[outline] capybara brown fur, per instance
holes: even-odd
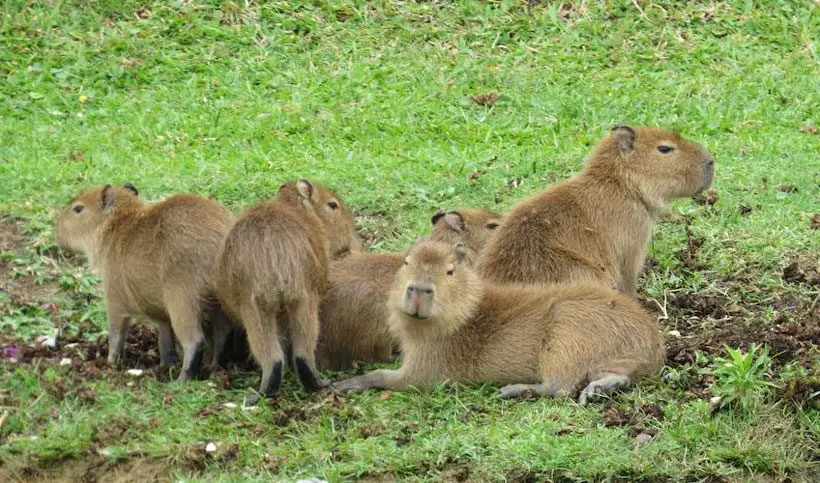
[[[673,199],[692,196],[710,186],[714,175],[714,158],[704,147],[668,130],[641,127],[635,129],[618,125],[597,146],[579,174],[515,205],[505,217],[504,224],[490,240],[479,261],[480,273],[486,280],[502,284],[524,285],[584,281],[598,281],[615,287],[633,298],[636,294],[636,279],[643,265],[654,222],[667,204]]]
[[[533,287],[506,287],[487,284],[464,262],[465,250],[461,244],[454,246],[426,240],[412,249],[404,266],[397,273],[389,296],[390,328],[401,343],[402,363],[398,370],[379,370],[339,382],[334,386],[343,391],[379,388],[402,390],[412,387],[426,388],[444,381],[505,383],[500,393],[504,398],[530,393],[554,396],[573,393],[582,388],[579,399],[581,403],[606,391],[631,384],[636,378],[658,372],[663,364],[665,353],[662,334],[658,323],[632,300],[598,283]]]
[[[403,265],[406,253],[372,253],[353,255],[330,265],[328,290],[320,305],[320,321],[321,327],[317,352],[317,365],[323,369],[343,370],[351,367],[354,362],[384,362],[393,360],[398,344],[390,335],[387,324],[389,314],[387,299],[396,271]],[[461,209],[447,212],[439,211],[433,216],[430,239],[450,243],[463,242],[468,250],[468,257],[472,258],[485,244],[487,240],[499,225],[501,218],[499,214],[479,209]]]
[[[323,386],[315,371],[315,352],[319,331],[318,313],[320,301],[326,290],[329,261],[335,256],[360,250],[361,245],[351,214],[335,194],[324,186],[304,180],[283,184],[274,198],[249,209],[239,216],[227,237],[217,263],[215,280],[219,299],[229,316],[244,327],[252,354],[262,369],[261,394],[272,396],[281,384],[285,351],[290,352],[292,364],[305,390],[314,390]]]
[[[160,357],[163,364],[172,363],[175,356],[175,335],[184,352],[180,381],[195,377],[200,373],[204,345],[203,324],[206,318],[218,319],[222,315],[216,302],[212,280],[213,266],[232,222],[232,217],[228,210],[216,202],[192,195],[176,195],[156,203],[147,203],[139,196],[135,187],[130,183],[121,187],[107,186],[89,190],[77,196],[55,216],[55,238],[60,246],[87,256],[90,264],[101,276],[109,324],[109,346],[108,361],[113,364],[120,359],[131,316],[143,315],[159,324]]]

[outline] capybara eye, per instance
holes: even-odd
[[[486,225],[486,227],[487,229],[494,230],[499,226],[499,224],[494,222],[491,222]]]
[[[335,201],[330,201],[332,202],[328,202],[328,206],[332,209],[334,210],[338,208],[338,203]]]
[[[674,151],[675,148],[671,146],[665,145],[661,145],[657,147],[658,151],[665,154]]]
[[[449,276],[453,276],[454,274],[454,269],[451,269],[446,272],[446,274]]]
[[[84,205],[78,204],[73,207],[73,211],[78,214],[82,212],[84,208]]]

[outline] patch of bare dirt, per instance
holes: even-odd
[[[12,262],[9,258],[15,255],[21,255],[27,240],[22,231],[23,224],[22,220],[6,219],[0,219],[0,259],[0,292],[8,293],[12,304],[19,306],[42,303],[48,303],[59,290],[58,285],[48,283],[38,284],[36,278],[33,274],[23,271],[23,274],[12,275]],[[0,302],[0,312],[2,312],[2,302]]]
[[[17,469],[0,467],[0,481],[9,482],[81,482],[91,483],[101,481],[116,483],[121,483],[134,481],[147,482],[153,482],[168,481],[170,477],[171,467],[163,462],[153,459],[143,458],[117,462],[110,462],[98,457],[79,460],[63,460],[43,468],[27,468]]]
[[[398,237],[400,234],[397,229],[394,222],[385,214],[379,213],[361,213],[355,217],[357,228],[362,239],[365,248],[370,247],[376,242]]]

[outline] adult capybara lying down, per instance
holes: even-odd
[[[316,355],[318,366],[323,369],[343,370],[349,368],[355,361],[368,362],[384,362],[392,360],[399,343],[390,335],[387,323],[389,314],[387,299],[396,271],[403,265],[406,253],[372,253],[353,255],[330,264],[328,290],[320,305],[320,323],[321,327]],[[476,209],[461,209],[448,212],[439,211],[432,218],[432,231],[429,239],[451,243],[462,241],[468,250],[468,258],[474,257],[499,225],[501,217],[497,214],[489,211]]]
[[[614,388],[630,384],[635,378],[655,373],[661,369],[665,355],[663,339],[658,323],[632,300],[598,283],[525,288],[501,287],[487,284],[464,262],[466,251],[463,246],[427,241],[414,247],[396,275],[389,298],[391,331],[401,344],[402,364],[398,370],[378,370],[337,383],[336,387],[343,391],[382,388],[401,390],[412,386],[424,388],[441,381],[494,382],[505,385],[501,390],[501,396],[512,397],[527,393],[555,396],[581,390],[579,401],[584,403],[591,397]]]

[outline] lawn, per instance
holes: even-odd
[[[227,480],[363,479],[565,481],[611,479],[748,481],[820,479],[820,135],[820,9],[817,2],[726,1],[480,2],[219,1],[7,0],[0,7],[0,338],[0,479],[138,479]],[[660,376],[602,402],[582,407],[568,399],[511,401],[494,398],[495,386],[444,385],[429,393],[305,394],[289,373],[280,396],[249,409],[243,402],[258,383],[258,371],[236,371],[181,385],[156,370],[156,335],[149,329],[134,330],[127,346],[127,367],[112,370],[104,364],[106,320],[98,281],[81,259],[57,249],[51,236],[50,213],[85,186],[132,182],[148,200],[186,191],[213,197],[236,211],[272,195],[284,180],[303,176],[338,189],[373,251],[400,250],[426,230],[436,208],[481,207],[503,212],[517,201],[577,172],[593,144],[615,123],[664,126],[706,145],[717,159],[716,179],[710,196],[675,203],[656,228],[641,285],[641,301],[662,320],[668,343],[668,365]],[[41,343],[59,330],[55,350]],[[123,369],[145,369],[139,377]]]

